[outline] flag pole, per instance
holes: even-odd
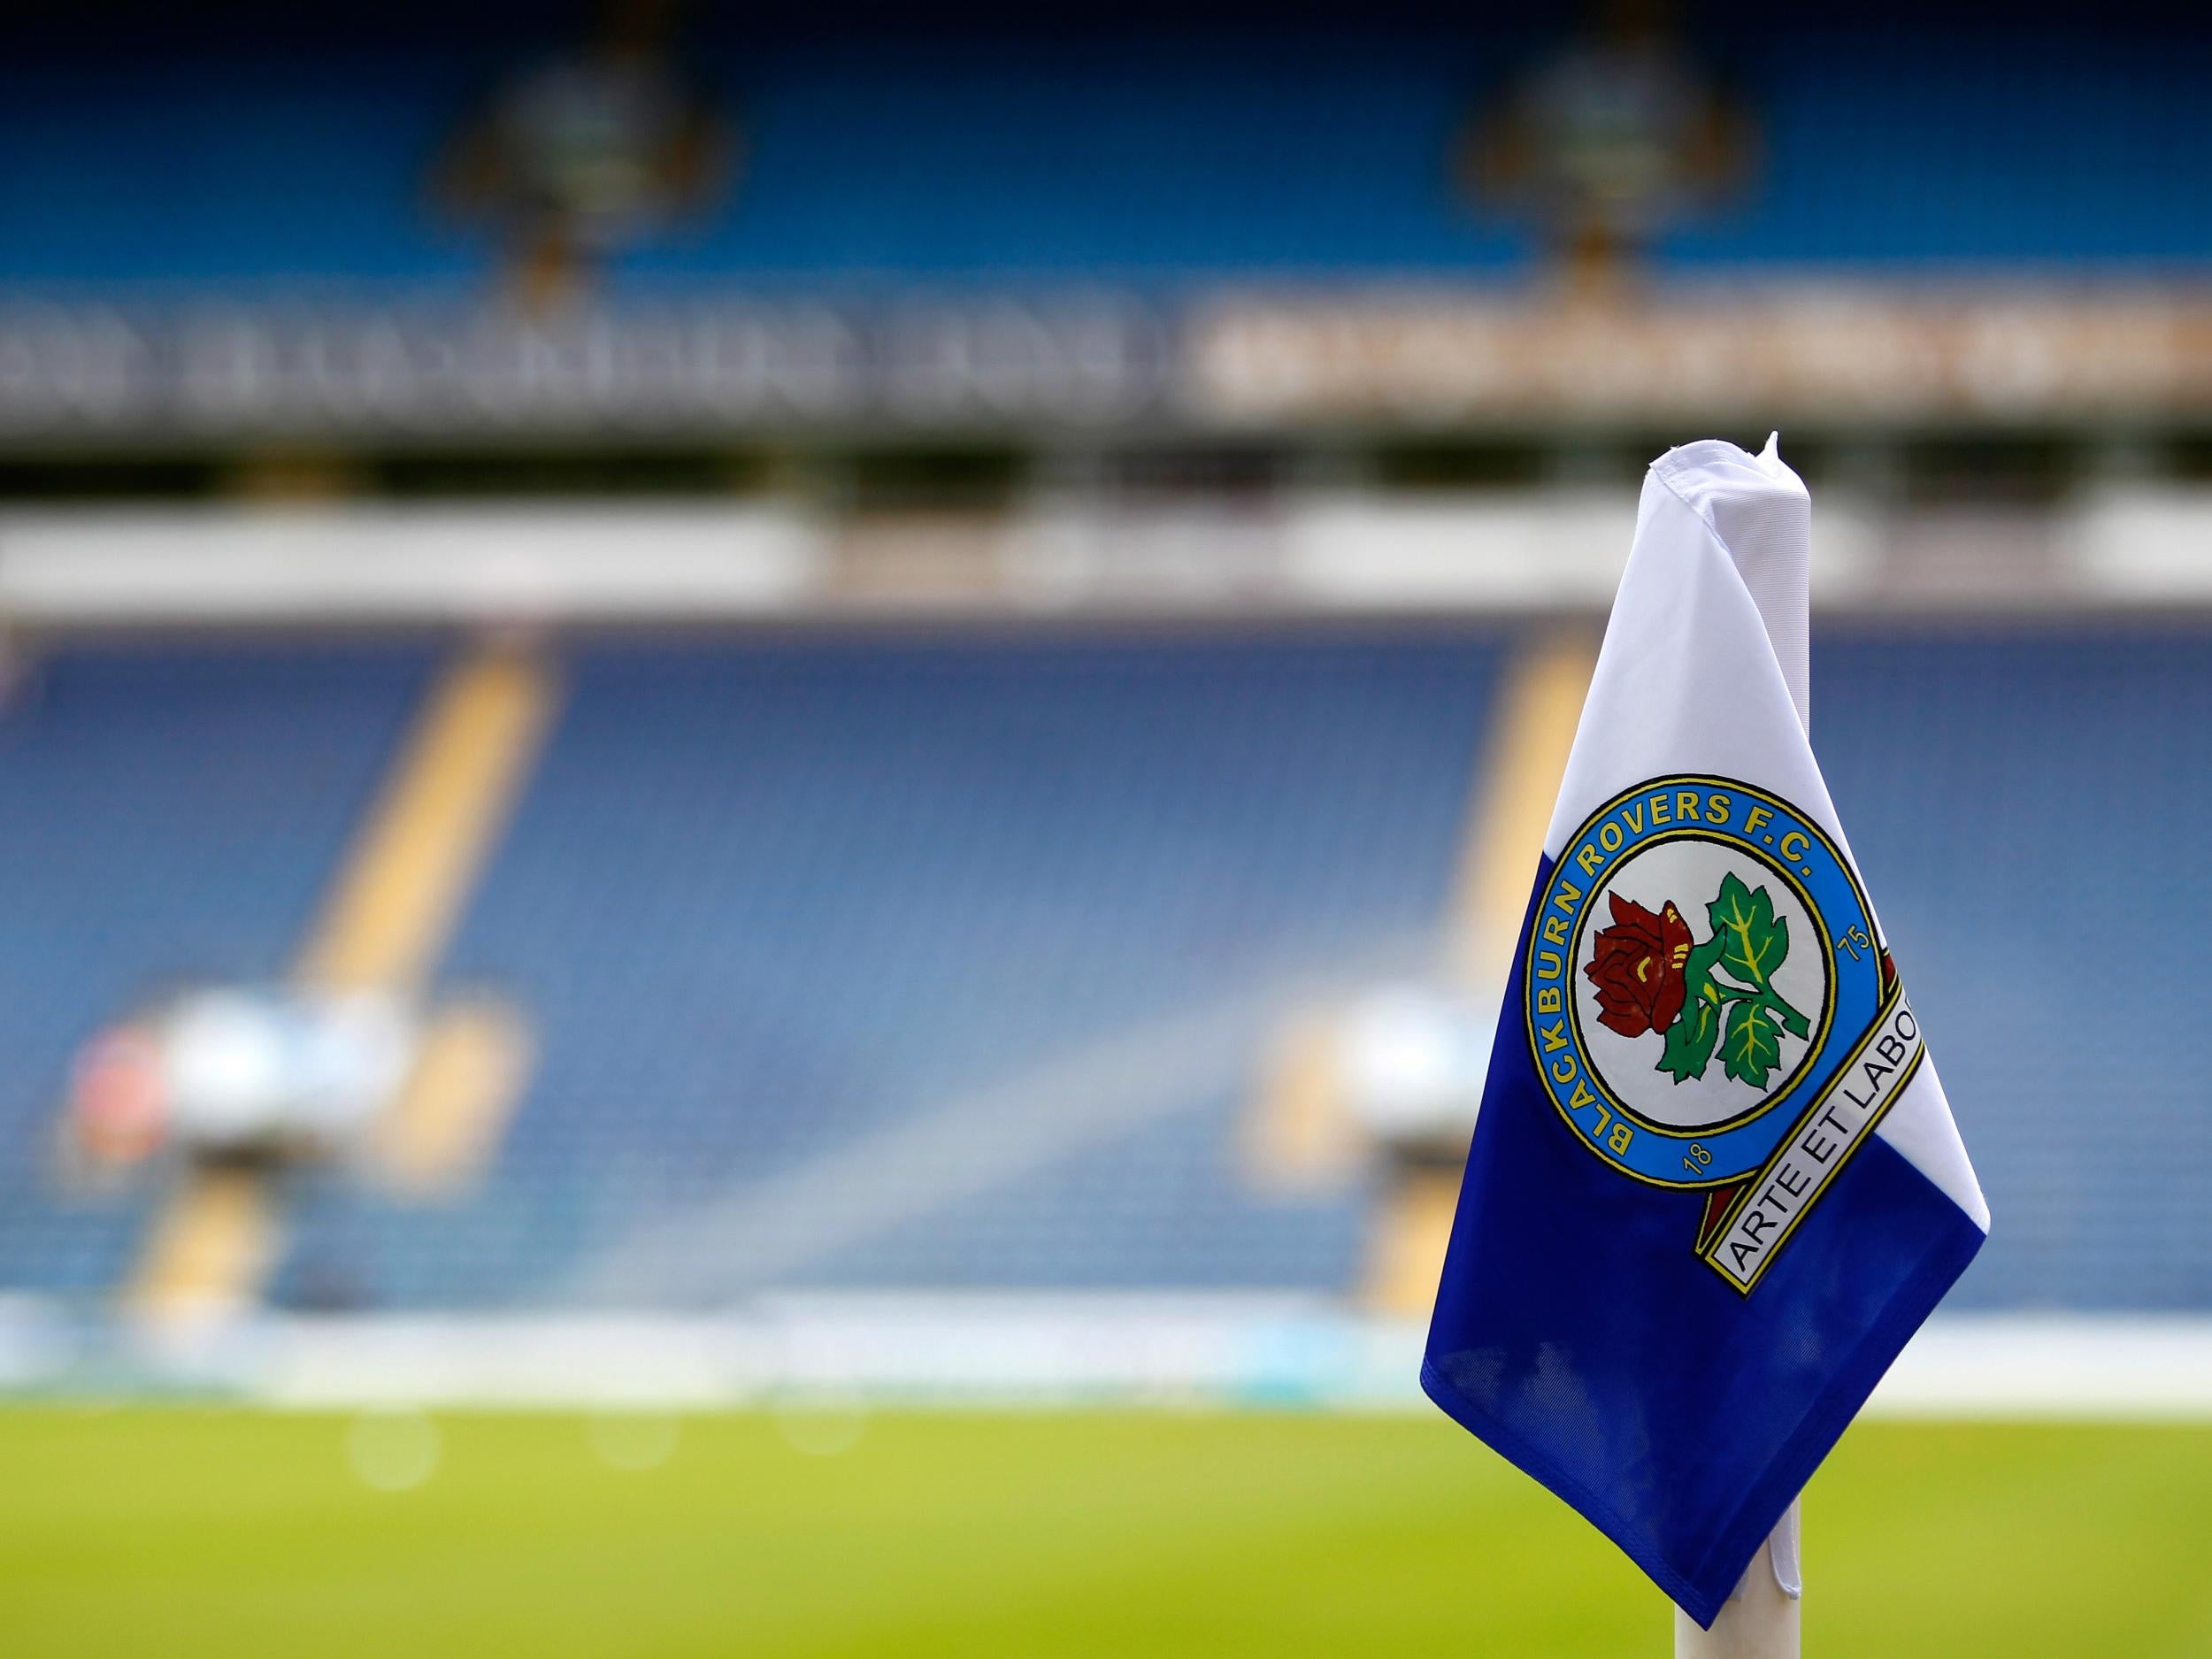
[[[1794,1501],[1769,1540],[1760,1546],[1738,1586],[1708,1632],[1678,1608],[1674,1609],[1675,1659],[1800,1659],[1800,1579],[1797,1564],[1799,1506]]]
[[[1675,1659],[1799,1659],[1801,1576],[1799,1557],[1800,1504],[1793,1500],[1767,1541],[1762,1544],[1709,1632],[1678,1608],[1674,1609]],[[1748,561],[1732,540],[1728,548],[1759,613],[1800,719],[1809,736],[1809,547],[1772,546],[1764,558]],[[1778,434],[1770,434],[1763,457],[1778,457]]]

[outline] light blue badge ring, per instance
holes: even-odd
[[[1883,978],[1874,923],[1855,875],[1822,828],[1781,798],[1739,781],[1710,775],[1657,778],[1624,792],[1592,815],[1563,847],[1531,919],[1523,987],[1532,1057],[1563,1120],[1591,1149],[1622,1171],[1651,1185],[1703,1189],[1734,1182],[1759,1169],[1875,1019],[1882,1001]],[[1719,1123],[1685,1130],[1653,1122],[1620,1101],[1589,1059],[1575,987],[1584,934],[1601,894],[1621,862],[1663,841],[1709,840],[1747,856],[1786,883],[1812,918],[1830,966],[1826,994],[1802,1057],[1778,1085],[1744,1112]],[[1692,793],[1697,797],[1694,818],[1683,817],[1678,809]]]

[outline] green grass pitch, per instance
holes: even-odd
[[[1662,1655],[1671,1650],[1660,1595],[1563,1507],[1439,1417],[1196,1414],[892,1415],[857,1419],[725,1414],[632,1423],[550,1415],[449,1415],[421,1424],[220,1410],[50,1406],[0,1411],[0,1652],[11,1655],[314,1655],[314,1659],[721,1655]],[[1874,1424],[1855,1427],[1807,1494],[1808,1653],[1868,1656],[2212,1655],[2212,1427]]]

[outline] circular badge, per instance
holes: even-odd
[[[1548,1090],[1577,1136],[1609,1163],[1646,1182],[1677,1187],[1718,1187],[1757,1170],[1882,1006],[1884,982],[1872,920],[1853,871],[1819,826],[1781,798],[1730,780],[1686,775],[1653,780],[1609,801],[1578,828],[1545,881],[1531,926],[1525,982],[1531,1047]]]

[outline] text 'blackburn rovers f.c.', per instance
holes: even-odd
[[[1724,778],[1652,779],[1609,802],[1580,827],[1555,866],[1531,932],[1525,978],[1529,1038],[1547,1087],[1564,1120],[1592,1151],[1624,1174],[1656,1186],[1705,1190],[1708,1201],[1692,1248],[1745,1294],[1902,1088],[1921,1059],[1919,1034],[1855,874],[1819,826],[1779,797]]]

